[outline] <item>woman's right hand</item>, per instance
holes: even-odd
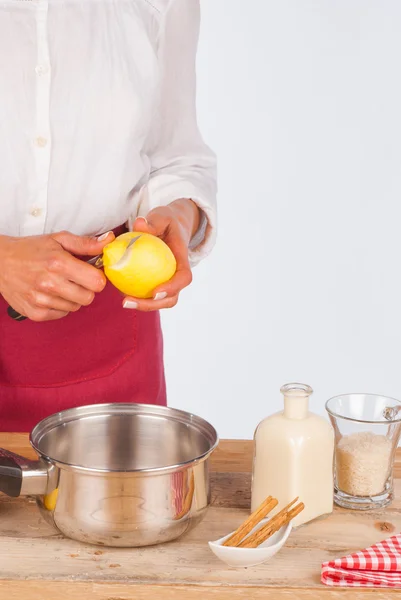
[[[104,246],[112,241],[113,233],[97,238],[78,236],[65,231],[54,234],[19,238],[0,236],[0,293],[12,308],[33,321],[44,321],[58,319],[78,310],[83,306],[88,306],[93,301],[95,294],[103,290],[107,281],[103,272],[73,256],[95,256],[101,253]]]

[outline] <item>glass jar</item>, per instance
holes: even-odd
[[[349,394],[332,398],[325,405],[335,432],[334,500],[337,505],[348,509],[367,510],[386,506],[393,500],[393,469],[395,455],[401,432],[401,402],[382,396],[366,394]]]

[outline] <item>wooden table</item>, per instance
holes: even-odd
[[[323,561],[338,557],[384,539],[401,528],[401,456],[398,456],[396,471],[396,500],[389,509],[370,513],[349,512],[338,509],[327,519],[310,524],[292,533],[284,549],[270,563],[250,569],[231,569],[216,559],[207,546],[207,541],[216,539],[236,528],[245,516],[250,504],[250,477],[252,454],[252,441],[222,441],[212,460],[213,504],[201,525],[179,541],[156,547],[141,549],[100,549],[66,539],[57,534],[42,520],[33,499],[10,499],[4,496],[0,497],[0,600],[11,600],[128,600],[202,600],[209,598],[216,600],[255,599],[324,600],[343,598],[380,600],[395,597],[399,592],[387,590],[374,591],[335,590],[320,585],[320,566]],[[0,446],[33,457],[25,434],[0,434]]]

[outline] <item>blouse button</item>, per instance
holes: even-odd
[[[42,213],[42,210],[40,208],[36,207],[34,207],[30,212],[31,216],[35,217],[39,217]]]
[[[36,65],[35,71],[38,75],[42,76],[43,75],[47,75],[49,71],[49,67],[46,65],[38,65],[37,67]]]
[[[46,138],[41,137],[37,137],[36,140],[36,145],[41,148],[43,148],[47,145],[48,141]]]

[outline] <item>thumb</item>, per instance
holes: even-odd
[[[63,247],[63,249],[72,254],[84,256],[95,256],[101,253],[104,247],[114,239],[114,235],[113,232],[109,232],[98,237],[80,236],[64,231],[51,236]]]
[[[147,233],[151,234],[155,236],[163,236],[169,226],[170,220],[165,217],[165,215],[161,214],[156,209],[148,214],[147,218],[143,217],[137,217],[134,223],[133,227],[133,231],[138,232]]]
[[[148,218],[142,217],[137,217],[135,220],[133,227],[133,231],[135,232],[148,233],[154,234],[154,229],[147,219]]]

